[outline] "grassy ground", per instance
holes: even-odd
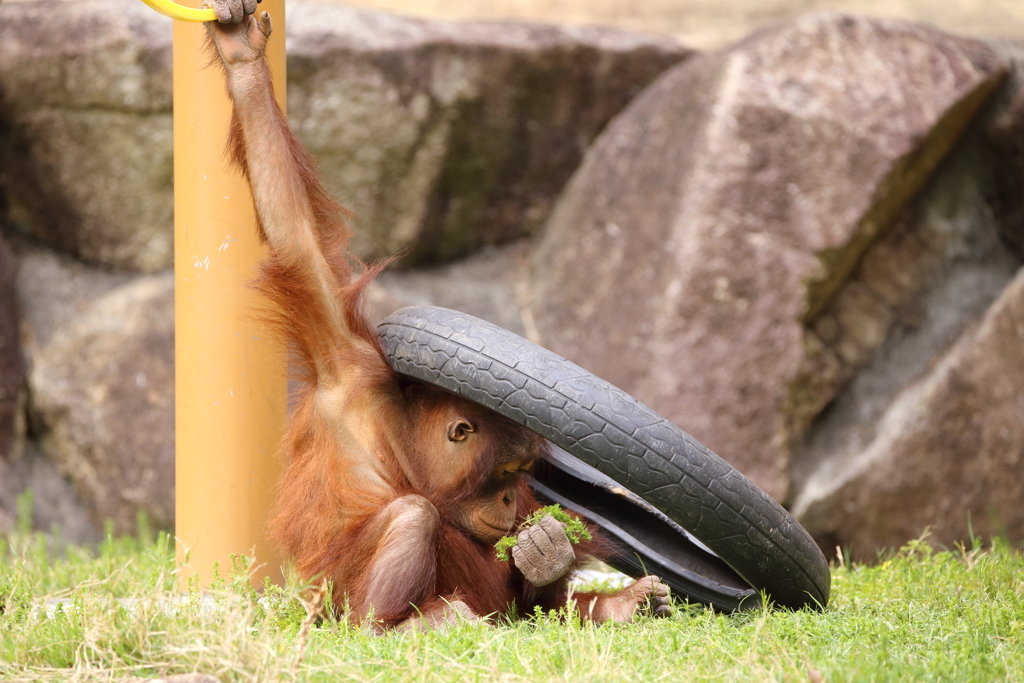
[[[259,594],[250,589],[243,572],[219,584],[212,600],[203,600],[197,590],[185,595],[174,592],[173,559],[168,537],[143,533],[140,539],[109,539],[95,552],[72,548],[54,558],[43,537],[22,531],[0,542],[0,680],[110,681],[196,671],[216,675],[224,681],[651,681],[756,680],[819,681],[1024,680],[1024,557],[999,542],[992,548],[938,552],[917,541],[878,566],[835,566],[831,604],[824,613],[759,610],[732,616],[680,605],[670,620],[643,618],[630,625],[582,625],[547,615],[496,627],[462,626],[449,631],[373,637],[332,619],[302,633],[305,613],[295,586]]]

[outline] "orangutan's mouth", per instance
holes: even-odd
[[[495,532],[496,538],[500,538],[508,534],[512,528],[512,524],[505,526],[501,526],[485,520],[480,520],[482,524]]]

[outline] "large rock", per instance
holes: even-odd
[[[174,455],[173,278],[167,274],[138,278],[113,289],[86,306],[78,316],[53,330],[48,339],[33,352],[30,382],[32,397],[31,413],[44,452],[69,476],[96,521],[112,520],[117,533],[134,533],[138,510],[145,510],[156,525],[169,529],[174,519]]]
[[[24,382],[24,368],[20,342],[19,318],[15,288],[16,265],[12,251],[4,237],[0,233],[0,462],[16,457],[19,453],[24,433],[23,406]]]
[[[1014,463],[1023,457],[1024,420],[1006,420],[1006,387],[1024,394],[1024,376],[1016,370],[1014,341],[1003,338],[1002,349],[985,358],[986,369],[979,369],[964,348],[977,348],[980,321],[1007,316],[1007,304],[1024,255],[1014,237],[1022,227],[1018,140],[1024,132],[1020,119],[1022,62],[1014,59],[1014,76],[938,172],[887,233],[871,246],[846,286],[810,326],[821,352],[817,359],[853,378],[827,410],[817,417],[793,453],[794,511],[824,547],[843,546],[857,560],[873,560],[880,549],[898,547],[930,527],[938,543],[970,542],[970,530],[983,537],[997,533],[1016,539],[1024,538],[1024,520],[1018,512],[1019,477],[1013,475]],[[1000,391],[951,391],[949,378],[989,371],[1001,362]],[[976,424],[980,447],[960,429],[964,419]],[[855,374],[844,359],[859,357],[867,361]],[[923,438],[936,448],[918,448]],[[950,422],[949,411],[964,411]],[[880,346],[865,341],[885,338]]]
[[[778,499],[787,494],[790,447],[828,400],[827,393],[795,387],[818,350],[809,345],[806,326],[829,304],[867,248],[932,171],[1005,74],[1005,63],[980,42],[948,36],[927,27],[832,14],[809,15],[765,31],[724,52],[692,58],[658,80],[604,131],[558,203],[535,258],[534,313],[543,342],[641,399],[712,447]]]
[[[451,260],[483,244],[496,244],[528,233],[543,225],[559,192],[578,164],[586,148],[611,117],[656,76],[691,53],[670,40],[618,31],[524,24],[446,23],[403,18],[328,4],[297,3],[289,8],[289,118],[300,138],[318,158],[332,192],[350,203],[360,220],[354,247],[363,257],[378,257],[409,249],[406,264]]]
[[[423,268],[386,272],[369,287],[367,296],[368,314],[374,325],[391,313],[404,306],[440,306],[469,313],[522,336],[532,336],[533,325],[523,299],[527,292],[528,256],[532,241],[527,239],[499,247],[486,248],[467,258],[448,264]]]
[[[562,186],[604,124],[655,76],[691,53],[670,40],[616,31],[494,24],[456,24],[405,19],[332,5],[289,3],[289,108],[298,134],[320,157],[331,188],[363,217],[356,248],[366,258],[412,248],[411,261],[422,262],[464,254],[478,245],[503,241],[541,225]],[[12,217],[19,227],[55,247],[93,263],[150,273],[170,267],[172,259],[171,21],[140,3],[123,0],[40,0],[0,5],[0,185],[10,189]]]
[[[0,462],[0,532],[12,528],[16,521],[18,496],[31,490],[33,501],[33,527],[48,532],[59,527],[62,541],[80,544],[93,543],[101,539],[104,520],[97,511],[111,506],[92,497],[97,491],[84,486],[76,491],[67,462],[82,451],[76,444],[72,454],[63,452],[64,442],[53,434],[47,425],[56,420],[70,419],[71,412],[55,415],[45,403],[46,389],[41,394],[31,378],[28,404],[20,407],[32,417],[34,438],[6,462]],[[21,315],[22,351],[29,366],[52,364],[56,351],[45,352],[53,339],[67,336],[72,328],[110,292],[131,282],[135,276],[106,272],[15,240],[14,247],[17,263],[16,290]],[[145,428],[146,411],[131,409],[116,415],[117,429],[126,432]],[[155,440],[165,442],[158,452],[173,454],[173,420],[167,420],[155,433]],[[96,442],[95,423],[78,421],[74,437],[89,445]],[[165,371],[156,375],[153,380],[164,383],[156,392],[173,392],[173,375]],[[172,340],[159,343],[162,366],[172,363]],[[127,508],[122,511],[122,529],[134,529],[135,510]],[[58,363],[73,368],[78,364],[74,357],[57,358]],[[173,478],[162,483],[170,491],[156,497],[166,499],[173,494]],[[162,324],[163,334],[174,335],[168,324]],[[64,424],[56,432],[67,433],[71,428]],[[120,495],[112,486],[103,492]],[[136,426],[134,419],[143,414],[143,420]]]
[[[33,442],[28,442],[20,454],[5,461],[0,459],[0,535],[15,529],[23,520],[21,514],[27,511],[19,505],[19,497],[31,495],[32,508],[27,522],[36,530],[56,534],[54,540],[77,545],[93,544],[103,539],[102,527],[92,517],[89,510],[71,483],[60,471],[53,461],[39,452]]]
[[[170,21],[140,3],[109,0],[47,0],[38,2],[3,3],[0,12],[0,121],[6,120],[0,142],[0,183],[10,191],[12,218],[20,227],[59,249],[94,262],[122,268],[153,271],[169,267],[173,258],[170,44]]]
[[[996,104],[996,111],[984,133],[986,150],[993,159],[993,191],[995,213],[998,219],[1000,234],[1004,241],[1020,258],[1024,259],[1024,40],[1011,43],[998,43],[993,47],[1010,59],[1012,66],[1011,78]]]
[[[16,248],[18,264],[16,285],[22,323],[23,351],[30,365],[35,357],[48,345],[52,337],[60,330],[73,324],[76,318],[83,314],[100,299],[114,289],[133,281],[137,276],[126,273],[114,273],[82,263],[68,256],[55,253],[16,239],[14,243]]]
[[[983,141],[992,119],[981,120],[894,225],[868,250],[848,282],[805,333],[818,350],[799,385],[806,391],[815,387],[831,397],[835,381],[848,382],[827,409],[815,418],[803,439],[794,446],[791,472],[794,484],[793,509],[826,549],[841,545],[861,561],[875,559],[878,549],[897,547],[919,535],[925,527],[935,523],[934,508],[923,507],[914,482],[906,478],[890,481],[890,487],[907,487],[907,495],[894,497],[892,488],[877,498],[862,490],[857,508],[852,510],[844,482],[852,481],[902,421],[907,395],[918,395],[913,387],[932,383],[958,339],[969,335],[1017,273],[1021,262],[998,240],[1002,205],[992,191],[999,170]],[[966,521],[972,514],[970,503],[976,483],[960,476],[936,480],[930,495],[944,506],[941,535],[943,542],[968,541]],[[933,452],[895,450],[883,455],[885,469],[929,467]],[[994,503],[1007,504],[1002,488],[1015,486],[1013,477],[995,483],[987,517],[1015,519],[1015,503],[1011,503],[1008,518]],[[868,527],[832,523],[836,518],[878,521],[890,517],[874,537]],[[986,467],[984,454],[967,448],[955,455],[966,466],[978,459],[978,466]],[[929,415],[923,405],[921,422],[939,421],[928,428],[942,430],[940,415]],[[1024,527],[1004,527],[1000,530],[1017,538],[1024,536]],[[984,522],[976,527],[981,533],[992,529]],[[997,416],[1003,407],[995,404],[990,411]],[[899,519],[898,532],[889,522]],[[942,468],[940,455],[934,465]]]
[[[49,532],[59,528],[61,540],[80,544],[95,542],[102,537],[99,527],[88,516],[84,505],[68,480],[60,473],[52,460],[42,455],[31,441],[26,444],[25,433],[26,395],[23,350],[30,358],[36,337],[31,320],[44,320],[47,316],[41,312],[52,307],[52,298],[23,297],[26,281],[25,254],[19,250],[12,251],[0,235],[0,534],[14,529],[19,517],[18,497],[30,491],[34,502],[30,520],[34,528]],[[64,284],[63,274],[51,268],[40,274],[45,278],[55,276],[49,287]],[[19,320],[15,314],[19,308],[26,317]],[[18,338],[23,335],[27,344],[23,349]],[[47,325],[38,331],[48,336]]]
[[[923,380],[905,389],[880,418],[874,438],[839,470],[812,477],[794,508],[804,526],[823,544],[844,546],[856,559],[874,559],[877,547],[897,547],[930,528],[932,541],[949,545],[969,538],[969,531],[983,538],[1005,533],[1018,541],[1024,531],[1024,478],[1020,477],[1024,466],[1024,269],[996,301],[981,322],[940,359]]]

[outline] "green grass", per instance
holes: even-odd
[[[249,589],[243,571],[222,582],[205,604],[197,590],[184,595],[175,592],[171,543],[165,535],[142,534],[140,539],[109,539],[95,551],[71,549],[54,557],[42,536],[21,530],[0,543],[0,680],[120,680],[200,671],[231,681],[321,680],[326,681],[814,681],[1024,680],[1024,558],[1000,541],[991,548],[937,552],[919,540],[877,566],[834,566],[832,603],[824,613],[759,610],[729,616],[681,604],[671,619],[642,618],[630,625],[585,625],[548,615],[495,627],[464,625],[447,631],[374,637],[330,618],[304,636],[300,633],[305,614],[296,585],[259,594]],[[64,600],[55,611],[53,599]]]

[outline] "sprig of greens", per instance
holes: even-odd
[[[518,533],[523,530],[538,523],[544,516],[551,516],[565,525],[566,534],[572,544],[577,544],[582,540],[592,540],[591,532],[582,521],[568,514],[557,503],[539,509],[527,517],[516,529],[516,535],[506,536],[500,539],[495,546],[497,559],[508,562],[510,549],[518,544]]]

